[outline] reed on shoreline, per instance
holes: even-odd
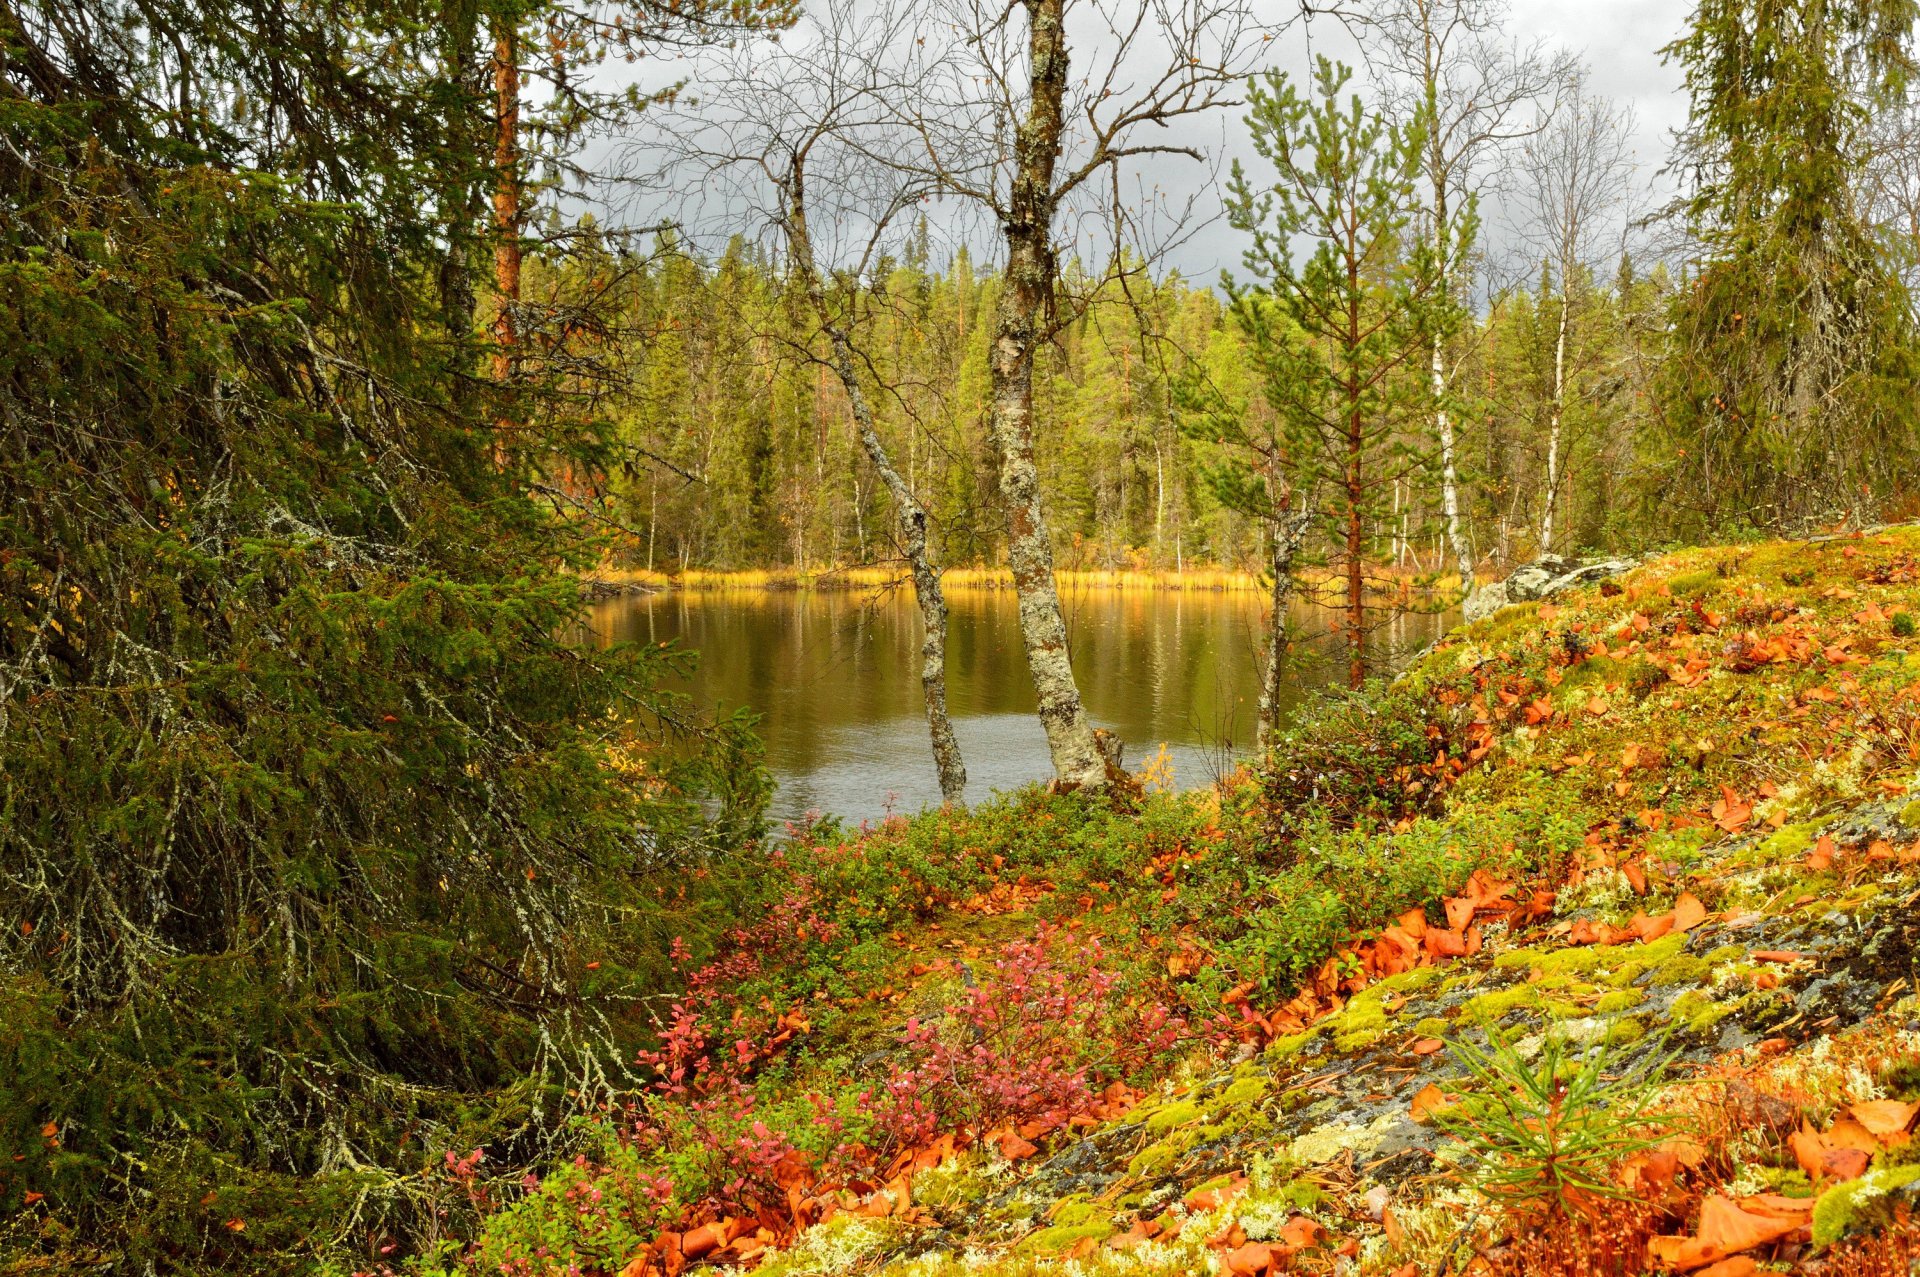
[[[691,569],[677,573],[603,565],[583,576],[591,585],[605,592],[647,592],[677,589],[691,592],[830,591],[881,590],[911,585],[905,570],[892,564],[810,569]],[[1212,565],[1173,569],[1058,569],[1055,577],[1061,590],[1169,591],[1215,593],[1266,593],[1270,583],[1258,575],[1239,568]],[[1367,572],[1378,593],[1445,593],[1458,590],[1458,575],[1435,576],[1374,564]],[[1005,567],[950,567],[941,574],[944,589],[961,591],[1012,590],[1011,572]],[[1309,570],[1297,575],[1300,587],[1310,589],[1334,579],[1332,573]]]

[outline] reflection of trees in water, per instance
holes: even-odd
[[[909,591],[681,591],[611,600],[593,610],[596,640],[679,641],[700,654],[688,690],[703,701],[758,710],[773,770],[791,777],[838,765],[871,766],[874,811],[887,791],[934,774],[924,742],[908,750],[905,735],[881,727],[923,717],[918,674],[919,619]],[[1178,782],[1202,785],[1231,768],[1236,751],[1250,741],[1265,623],[1257,594],[1079,589],[1063,593],[1076,674],[1094,718],[1126,739],[1130,764],[1140,765],[1164,740],[1185,750]],[[1011,591],[949,588],[948,692],[955,719],[1033,714],[1033,697],[1020,646],[1015,599]],[[1293,609],[1296,669],[1288,708],[1339,678],[1340,635],[1334,610],[1302,598]],[[1384,612],[1370,636],[1371,652],[1383,669],[1413,653],[1443,627],[1439,616]],[[1032,732],[1033,777],[1048,775],[1044,741],[1037,728]],[[1027,749],[1024,734],[1018,745],[995,738],[998,748]]]

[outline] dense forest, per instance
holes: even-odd
[[[628,535],[618,547],[621,564],[668,572],[690,568],[848,566],[896,559],[883,485],[869,472],[838,382],[809,349],[813,326],[781,306],[781,265],[739,239],[711,262],[658,246],[628,267],[616,291],[622,322],[639,345],[638,389],[612,414],[633,462],[604,481]],[[1664,497],[1686,469],[1673,429],[1654,409],[1649,393],[1661,368],[1674,285],[1663,264],[1639,274],[1629,254],[1578,267],[1564,295],[1549,263],[1528,287],[1501,294],[1463,343],[1460,468],[1467,476],[1467,520],[1492,563],[1518,562],[1540,551],[1616,550],[1679,537],[1730,521],[1711,501],[1678,504]],[[1215,291],[1171,275],[1096,288],[1070,276],[1068,286],[1091,295],[1039,358],[1037,455],[1063,567],[1173,567],[1264,562],[1263,523],[1222,498],[1208,479],[1228,455],[1181,396],[1197,378],[1233,397],[1241,413],[1268,414],[1243,336]],[[933,520],[935,556],[952,565],[993,564],[1005,542],[982,406],[997,280],[962,251],[935,269],[922,239],[872,285],[868,356],[889,393],[879,399],[882,435]],[[1369,521],[1370,554],[1413,573],[1447,571],[1437,480],[1419,469],[1403,477]],[[1563,361],[1562,430],[1551,489],[1547,456],[1559,314],[1565,307],[1575,337]],[[1878,504],[1844,489],[1793,517],[1835,521]],[[1556,518],[1550,546],[1540,536],[1551,490]],[[1726,502],[1750,519],[1753,507],[1734,497]]]
[[[1551,1273],[1555,1239],[1617,1234],[1599,1203],[1636,1199],[1619,1275],[1723,1260],[1733,1198],[1774,1213],[1743,1235],[1784,1264],[1909,1216],[1916,1075],[1911,917],[1914,536],[1920,439],[1914,0],[1699,0],[1661,55],[1683,76],[1688,118],[1663,165],[1674,199],[1642,208],[1622,120],[1569,54],[1515,40],[1493,0],[1368,0],[1321,13],[1221,0],[0,0],[0,1272],[679,1275],[690,1264],[754,1264],[816,1227],[858,1246],[784,1260],[788,1273],[875,1270],[926,1244],[925,1273],[1095,1257],[1142,1273],[1319,1271],[1450,1272],[1467,1244],[1503,1273]],[[591,578],[634,570],[881,565],[912,580],[929,746],[947,805],[863,831],[825,819],[774,834],[755,720],[673,691],[694,651],[576,641]],[[1081,703],[1056,567],[1246,568],[1266,590],[1258,749],[1219,789],[1155,794]],[[1429,1109],[1478,1078],[1446,1189],[1421,1208],[1483,1232],[1414,1244],[1350,1150],[1332,1172],[1291,1143],[1228,1164],[1313,1100],[1294,1062],[1323,1028],[1350,1054],[1388,1035],[1379,983],[1502,945],[1534,926],[1576,958],[1491,949],[1468,983],[1496,1001],[1436,1005],[1406,1053],[1461,1062]],[[946,700],[944,571],[1004,564],[1052,782],[972,807]],[[1774,1090],[1764,1149],[1718,1126],[1676,1152],[1599,1054],[1643,997],[1696,1037],[1735,1013],[1759,1032],[1695,1043],[1688,1061]],[[1573,598],[1491,611],[1508,570],[1537,556],[1706,544]],[[1349,687],[1291,718],[1289,602],[1299,581],[1339,602]],[[1491,610],[1397,683],[1366,655],[1382,606]],[[1100,1131],[1132,1180],[1028,1200],[1018,1166]],[[1806,901],[1845,901],[1877,938],[1841,952],[1795,920]],[[1825,1091],[1765,1071],[1817,1051],[1867,1062]],[[1199,235],[1233,246],[1220,279],[1182,278],[1174,254]],[[909,1180],[967,1159],[991,1169],[916,1205]],[[1260,1237],[1229,1213],[1252,1170],[1272,1196]],[[1867,1048],[1805,1037],[1880,1008]],[[1498,1018],[1525,1023],[1545,1066],[1515,1062]],[[1204,1132],[1192,1095],[1245,1067]],[[1241,157],[1215,182],[1204,137],[1225,127]],[[1537,1151],[1568,1111],[1580,1165]],[[1813,986],[1803,947],[1849,973]]]

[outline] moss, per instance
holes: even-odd
[[[1812,824],[1802,823],[1783,827],[1760,843],[1755,850],[1754,859],[1769,862],[1777,862],[1796,858],[1802,855],[1813,845],[1815,828]]]
[[[1621,1018],[1609,1026],[1604,1039],[1607,1046],[1626,1046],[1638,1042],[1647,1035],[1648,1027],[1641,1018],[1628,1016]]]
[[[1246,1106],[1257,1102],[1265,1097],[1271,1088],[1268,1081],[1262,1076],[1247,1076],[1239,1078],[1222,1091],[1213,1103],[1234,1107]]]
[[[1711,965],[1704,957],[1683,954],[1661,964],[1653,970],[1646,984],[1652,988],[1700,984],[1707,978],[1711,970]]]
[[[1205,1116],[1204,1111],[1197,1103],[1182,1101],[1169,1104],[1150,1115],[1146,1121],[1146,1130],[1156,1133],[1164,1132],[1199,1120]]]
[[[1317,1026],[1298,1033],[1277,1039],[1266,1048],[1265,1056],[1274,1061],[1282,1061],[1296,1055],[1317,1038],[1323,1026]]]
[[[1529,985],[1521,984],[1509,988],[1478,995],[1464,1003],[1461,1009],[1462,1017],[1485,1023],[1497,1022],[1515,1010],[1536,1005],[1541,1001],[1539,992]]]
[[[1440,1017],[1429,1016],[1418,1021],[1413,1027],[1413,1032],[1422,1037],[1429,1038],[1441,1037],[1450,1031],[1450,1021]]]
[[[1717,573],[1711,570],[1704,570],[1676,575],[1668,580],[1667,585],[1670,592],[1676,598],[1706,595],[1717,588],[1721,579]]]
[[[1098,1212],[1095,1204],[1083,1196],[1075,1195],[1060,1200],[1049,1213],[1053,1225],[1069,1227],[1085,1224],[1092,1221]]]
[[[1551,951],[1533,948],[1522,948],[1504,952],[1495,957],[1493,964],[1496,969],[1509,970],[1532,968],[1542,966],[1547,960],[1557,957],[1560,952],[1580,952],[1576,950]]]
[[[1377,999],[1357,998],[1333,1021],[1334,1043],[1336,1050],[1350,1052],[1361,1050],[1379,1040],[1388,1028],[1388,1017],[1384,1007]]]
[[[1830,1245],[1850,1232],[1870,1228],[1883,1223],[1891,1216],[1893,1203],[1888,1200],[1889,1193],[1920,1183],[1920,1165],[1877,1168],[1858,1178],[1835,1186],[1821,1196],[1813,1212],[1812,1234],[1815,1245]]]
[[[1708,994],[1699,990],[1690,990],[1676,998],[1669,1011],[1670,1020],[1676,1025],[1696,1034],[1704,1034],[1738,1009],[1738,1000],[1717,1001]]]
[[[1135,1178],[1151,1178],[1159,1176],[1171,1168],[1185,1150],[1185,1141],[1175,1138],[1151,1144],[1133,1156],[1128,1163],[1128,1174]]]
[[[1920,827],[1920,800],[1915,800],[1902,808],[1897,817],[1899,823],[1903,826],[1909,828]]]
[[[1077,1225],[1048,1227],[1032,1234],[1019,1243],[1017,1250],[1028,1254],[1057,1255],[1069,1249],[1081,1240],[1089,1238],[1099,1240],[1110,1236],[1114,1230],[1109,1223],[1088,1223]]]
[[[1633,1008],[1645,1000],[1645,993],[1636,987],[1611,991],[1601,996],[1594,1007],[1594,1013],[1601,1015],[1613,1015]]]

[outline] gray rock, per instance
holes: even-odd
[[[1545,555],[1518,568],[1504,581],[1476,588],[1463,605],[1463,619],[1470,624],[1513,603],[1550,599],[1570,589],[1592,584],[1631,569],[1636,562],[1626,559],[1607,559],[1579,562],[1552,555]]]

